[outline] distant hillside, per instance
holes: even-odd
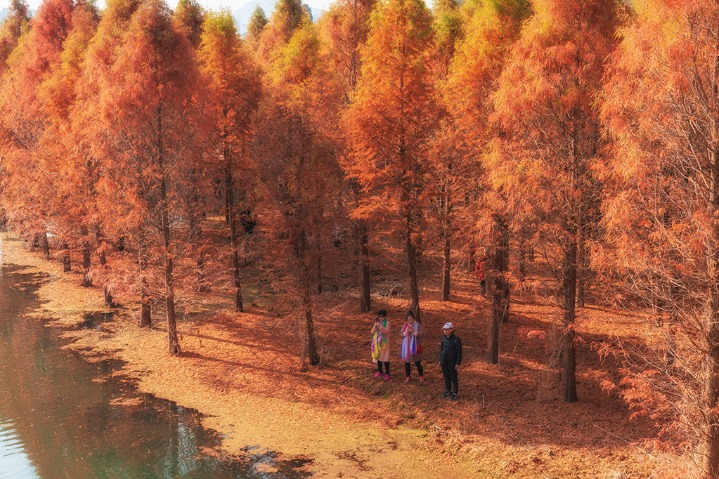
[[[233,14],[239,32],[243,35],[246,33],[252,14],[258,5],[263,9],[267,17],[270,18],[277,0],[252,0],[236,10]],[[312,16],[314,21],[317,21],[324,12],[325,11],[310,5]]]
[[[251,0],[233,12],[233,16],[239,32],[243,35],[245,34],[252,14],[258,5],[263,9],[267,17],[270,18],[277,0]],[[313,20],[317,21],[324,12],[322,9],[314,7],[310,5],[310,9],[312,14]],[[2,22],[10,13],[8,8],[6,7],[0,9],[0,22]],[[35,11],[31,11],[30,14],[33,15]]]
[[[4,20],[10,13],[9,8],[5,7],[0,9],[0,22],[4,21]],[[29,14],[32,18],[33,14],[34,16],[35,10],[29,9]]]

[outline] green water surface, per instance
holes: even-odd
[[[130,382],[112,374],[120,365],[110,361],[90,364],[75,353],[61,349],[63,342],[57,330],[43,326],[41,321],[23,316],[38,302],[34,293],[43,277],[25,272],[11,265],[1,265],[0,270],[0,479],[111,478],[291,478],[306,477],[307,473],[300,470],[301,462],[281,461],[271,454],[253,455],[249,447],[247,461],[231,460],[206,453],[216,448],[220,439],[215,433],[201,428],[197,414],[173,403],[138,393]],[[113,405],[113,400],[135,398],[139,406]],[[90,316],[84,327],[101,327]],[[277,472],[267,473],[259,464],[271,465]]]

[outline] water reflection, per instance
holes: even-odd
[[[23,444],[17,436],[14,430],[10,428],[11,424],[7,421],[0,418],[0,470],[0,474],[19,479],[32,478],[38,477],[35,469],[24,451]]]
[[[39,276],[23,273],[12,267],[3,266],[0,275],[0,478],[178,478],[299,478],[309,475],[297,469],[303,463],[276,461],[272,455],[258,456],[246,462],[224,460],[201,454],[205,449],[214,447],[220,442],[216,434],[201,428],[197,415],[172,403],[137,393],[132,384],[116,375],[120,365],[109,360],[91,364],[71,352],[60,349],[62,342],[54,329],[45,327],[36,320],[24,318],[22,314],[32,306]],[[109,317],[88,317],[83,327],[95,328]],[[264,472],[256,464],[270,464],[276,472]]]

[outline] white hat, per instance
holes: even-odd
[[[442,328],[443,330],[448,329],[453,329],[453,323],[451,322],[446,322]]]

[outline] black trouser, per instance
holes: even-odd
[[[389,374],[390,372],[389,365],[390,363],[389,362],[377,361],[377,368],[380,373],[384,372],[383,371],[382,366],[384,363],[386,370],[386,374]]]
[[[423,376],[423,365],[422,367],[421,361],[416,361],[415,363],[419,376]],[[411,374],[411,363],[409,362],[405,362],[405,369],[406,375],[408,378]]]
[[[458,374],[455,365],[457,364],[453,361],[448,361],[442,365],[442,370],[445,381],[445,389],[455,394],[459,393],[458,392]]]

